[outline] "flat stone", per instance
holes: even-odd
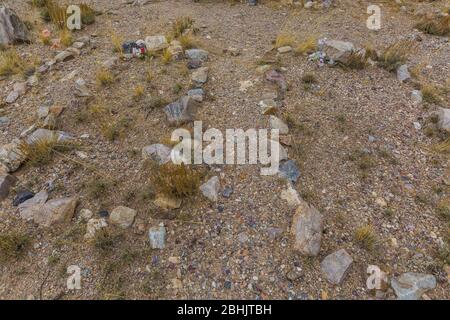
[[[72,47],[78,49],[82,49],[85,45],[85,43],[83,42],[77,42],[79,41],[75,42],[72,44]]]
[[[281,178],[286,179],[292,183],[296,183],[298,179],[300,176],[300,172],[294,160],[288,160],[280,165],[279,172],[278,174]]]
[[[55,140],[58,142],[68,142],[74,139],[73,138],[70,134],[62,131],[56,131],[40,128],[39,128],[30,135],[26,140],[27,144],[32,144],[37,142],[40,141],[44,141]]]
[[[8,117],[4,116],[3,116],[1,117],[0,118],[0,127],[7,127],[5,126],[9,125],[10,121]]]
[[[348,59],[355,50],[354,45],[350,42],[341,41],[337,40],[326,40],[323,45],[323,50],[328,57],[334,62],[339,62],[344,64],[348,64]]]
[[[208,72],[209,68],[205,67],[202,67],[197,69],[192,73],[191,78],[192,80],[197,83],[202,84],[206,83],[208,79]]]
[[[170,161],[171,159],[171,151],[172,149],[165,145],[161,144],[152,144],[154,145],[147,146],[142,149],[142,155],[144,159],[150,159],[157,162],[157,163],[161,165],[166,163]]]
[[[450,132],[450,109],[443,108],[439,108],[438,115],[438,125],[439,129],[444,130],[448,132]]]
[[[409,72],[408,67],[407,65],[401,65],[397,70],[397,79],[401,82],[405,82],[411,79],[411,76]]]
[[[210,201],[215,202],[218,200],[218,196],[220,188],[220,181],[218,177],[214,176],[215,177],[210,178],[207,182],[200,186],[200,190],[204,196],[210,200]]]
[[[0,202],[7,198],[9,194],[10,190],[15,184],[17,182],[17,178],[11,175],[7,174],[8,175],[0,175]]]
[[[107,221],[103,218],[96,219],[94,218],[88,221],[86,227],[86,232],[84,236],[85,241],[86,240],[93,239],[95,236],[96,232],[108,226]]]
[[[289,207],[297,208],[302,202],[302,201],[297,191],[289,184],[287,189],[282,191],[281,194],[281,198],[287,202]]]
[[[288,53],[292,51],[292,47],[290,46],[284,46],[282,47],[281,47],[277,49],[278,53],[283,54]]]
[[[203,61],[203,62],[208,60],[209,53],[207,51],[200,49],[190,49],[185,51],[185,55],[190,59],[195,60],[199,60]]]
[[[36,195],[32,192],[27,190],[18,192],[13,201],[13,206],[17,206],[16,207],[28,200],[34,197]]]
[[[409,272],[409,273],[403,273],[400,277],[391,279],[391,285],[395,292],[398,300],[419,300],[426,291],[436,288],[436,280],[433,275]]]
[[[67,50],[66,50],[57,54],[55,57],[56,62],[64,62],[72,59],[76,56],[75,55],[74,53]]]
[[[11,91],[7,96],[5,100],[6,103],[11,104],[15,102],[19,97],[19,93],[15,91]]]
[[[197,109],[198,104],[194,99],[188,96],[184,96],[179,100],[168,105],[164,108],[169,124],[176,126],[192,121]]]
[[[329,255],[322,261],[321,265],[321,269],[328,281],[332,284],[337,285],[341,284],[347,273],[350,267],[353,262],[353,260],[349,254],[343,249],[335,252]]]
[[[23,203],[18,204],[19,214],[23,219],[28,220],[32,220],[33,218],[34,213],[38,208],[39,210],[39,206],[43,206],[48,199],[48,194],[45,190],[41,190],[43,191],[38,192],[35,196],[23,202]]]
[[[80,97],[90,97],[91,95],[90,91],[89,90],[84,79],[80,78],[75,81],[75,93],[74,91],[75,96]]]
[[[166,228],[163,226],[157,226],[159,227],[154,227],[150,228],[148,233],[149,237],[150,245],[152,249],[163,249],[165,248]]]
[[[21,151],[19,145],[21,141],[15,140],[8,144],[4,145],[0,147],[0,164],[7,168],[8,173],[15,172],[21,165],[25,159],[25,157]]]
[[[278,110],[279,104],[275,101],[272,99],[264,99],[266,100],[261,100],[258,104],[261,110],[261,113],[264,115],[271,115],[275,114]]]
[[[55,224],[68,223],[73,217],[78,200],[76,197],[71,197],[69,198],[64,198],[51,200],[47,201],[44,205],[39,205],[31,210],[33,211],[33,218],[34,222],[40,225],[45,227],[49,227],[55,225]]]
[[[136,214],[136,210],[127,207],[121,206],[119,206],[114,209],[111,213],[110,217],[109,218],[111,223],[117,225],[122,228],[125,229],[129,227],[133,224]]]
[[[271,115],[269,119],[270,128],[273,129],[278,129],[280,135],[285,135],[289,133],[289,128],[287,124],[285,123],[280,119],[276,117]]]
[[[166,37],[162,35],[157,35],[159,36],[149,36],[145,38],[145,43],[147,50],[152,51],[157,51],[165,49],[169,47],[169,43],[167,41]]]
[[[294,216],[291,231],[295,238],[294,249],[307,256],[317,256],[320,250],[322,238],[323,226],[323,216],[317,209],[303,201],[298,207]]]
[[[202,102],[204,98],[204,90],[201,88],[196,88],[198,89],[193,89],[189,90],[187,94],[188,96],[193,98],[194,100],[198,102]]]
[[[423,96],[421,91],[419,90],[413,90],[411,93],[411,98],[414,104],[418,105],[418,104],[422,103],[423,99]]]

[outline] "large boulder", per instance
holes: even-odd
[[[322,238],[323,226],[323,215],[315,208],[302,201],[298,208],[293,218],[292,228],[291,230],[295,238],[294,248],[302,254],[308,256],[317,256],[320,250]]]
[[[6,45],[23,42],[30,42],[30,35],[28,29],[24,23],[20,19],[14,11],[8,8],[1,4],[0,9],[0,45]]]

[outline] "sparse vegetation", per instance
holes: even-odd
[[[360,227],[355,231],[355,236],[354,234],[355,241],[365,249],[369,251],[373,251],[376,247],[378,240],[375,234],[373,227],[370,225],[367,225]]]
[[[4,234],[0,234],[0,262],[6,262],[21,257],[26,251],[29,247],[31,243],[29,236],[25,234],[16,232]]]
[[[114,76],[111,72],[111,71],[105,68],[102,68],[97,71],[96,78],[97,84],[100,86],[107,86],[115,82]]]
[[[32,166],[42,166],[47,164],[51,162],[55,154],[64,152],[72,149],[76,146],[72,143],[67,141],[59,141],[58,137],[59,136],[55,135],[48,139],[40,139],[32,143],[22,142],[19,147],[20,152],[24,156],[26,163]]]
[[[172,58],[172,53],[167,49],[165,49],[162,54],[162,63],[165,64],[169,64],[171,62]]]
[[[27,66],[26,64],[19,55],[15,49],[11,49],[4,51],[0,51],[0,76],[8,76],[18,74],[25,72]]]
[[[275,41],[275,47],[278,48],[286,46],[290,46],[292,47],[294,46],[296,41],[295,37],[291,34],[287,33],[282,33],[278,35]]]
[[[178,38],[184,34],[187,30],[192,28],[194,24],[194,20],[190,17],[186,16],[182,17],[177,18],[175,22],[169,35],[169,38],[173,38],[174,39]]]
[[[378,58],[378,64],[383,68],[391,72],[397,70],[397,68],[405,63],[409,54],[413,48],[412,42],[408,41],[402,41],[394,44],[386,48]]]
[[[81,20],[83,25],[90,25],[94,23],[96,14],[95,10],[85,3],[81,3],[83,4],[80,4],[81,14]]]
[[[313,52],[316,48],[317,44],[317,40],[316,37],[309,37],[309,38],[302,42],[298,44],[296,48],[295,47],[295,52],[298,54],[304,54]]]
[[[423,17],[421,21],[416,24],[416,28],[426,33],[433,35],[442,36],[446,36],[450,35],[450,16],[446,16],[438,17],[437,16],[431,17],[427,16]]]

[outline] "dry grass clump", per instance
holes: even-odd
[[[296,41],[295,37],[291,34],[287,33],[282,33],[278,35],[275,41],[275,47],[278,48],[286,46],[290,46],[292,47],[295,45]]]
[[[32,143],[22,142],[19,146],[20,154],[25,158],[25,162],[30,165],[35,166],[42,166],[47,164],[51,162],[55,154],[64,152],[72,149],[76,146],[73,143],[65,141],[58,141],[58,136],[54,135],[51,139],[40,139]]]
[[[94,23],[96,14],[95,10],[85,3],[83,3],[78,6],[80,6],[81,14],[81,18],[82,24],[89,25]]]
[[[425,101],[432,104],[440,104],[441,102],[441,98],[439,93],[439,89],[433,85],[429,84],[423,84],[422,83],[421,88],[423,99]]]
[[[446,36],[450,35],[450,16],[444,16],[440,17],[425,17],[418,23],[414,26],[419,30],[428,34],[440,36]]]
[[[169,38],[176,39],[183,35],[185,31],[192,28],[194,24],[195,21],[190,17],[186,16],[182,17],[177,18],[175,22],[169,35]]]
[[[355,232],[354,237],[356,242],[360,245],[367,250],[372,251],[374,250],[377,244],[378,240],[373,228],[371,225],[364,225],[366,226],[359,227]]]
[[[356,51],[351,53],[349,57],[347,58],[347,62],[345,65],[345,67],[352,69],[360,70],[365,68],[367,64],[368,56],[362,51]]]
[[[136,101],[140,100],[143,96],[145,92],[145,88],[141,85],[137,85],[134,89],[133,95],[133,99]]]
[[[171,197],[181,198],[193,195],[197,193],[203,173],[199,170],[186,165],[176,165],[170,162],[160,166],[152,166],[150,179],[155,188],[158,193],[161,193]]]
[[[113,120],[108,117],[106,117],[100,120],[100,130],[103,136],[108,140],[112,142],[116,140],[124,133],[124,129],[128,128],[128,123],[127,119],[125,119]]]
[[[113,73],[112,75],[111,71],[106,68],[102,68],[97,71],[96,78],[97,84],[100,86],[107,86],[113,83],[114,83],[115,79]]]
[[[94,248],[102,254],[106,254],[112,252],[113,250],[117,245],[123,239],[123,235],[122,233],[114,232],[105,228],[102,228],[96,232],[92,242]]]
[[[4,51],[0,51],[0,76],[8,76],[22,73],[26,70],[27,66],[26,64],[19,55],[16,50],[12,49]]]
[[[181,35],[178,40],[179,40],[180,43],[184,50],[195,48],[198,46],[198,42],[193,35],[189,34],[185,34],[187,35]]]
[[[298,54],[304,54],[311,53],[315,51],[317,46],[317,38],[315,37],[309,37],[309,38],[302,42],[298,44],[296,48],[295,49],[295,53]]]
[[[164,64],[169,64],[171,62],[172,58],[172,54],[168,49],[164,49],[163,54],[162,52],[162,57],[161,57],[163,65]]]
[[[73,42],[73,38],[71,33],[69,30],[65,29],[63,29],[60,33],[60,39],[61,45],[62,43],[65,47],[69,47],[71,46]]]
[[[30,247],[31,241],[28,235],[16,232],[5,234],[0,235],[0,262],[6,262],[21,257],[26,251]]]
[[[67,11],[65,7],[61,7],[56,1],[51,0],[47,0],[45,5],[45,9],[48,14],[49,19],[58,29],[62,30],[66,28],[67,26],[67,21],[68,17],[67,15]]]
[[[397,70],[397,68],[405,63],[409,54],[412,50],[413,46],[412,42],[408,41],[402,41],[394,44],[386,48],[378,58],[378,65],[390,72]]]
[[[122,45],[124,39],[120,36],[113,32],[112,33],[111,38],[111,42],[113,46],[113,52],[117,53],[121,55],[123,54],[123,50]]]

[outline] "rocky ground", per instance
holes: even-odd
[[[26,43],[6,47],[4,52],[15,50],[28,67],[0,76],[0,201],[0,298],[5,299],[438,299],[450,299],[449,282],[449,209],[450,54],[449,35],[427,34],[415,26],[423,17],[448,18],[448,1],[380,1],[382,16],[381,31],[369,30],[366,25],[368,1],[335,0],[287,4],[267,0],[255,7],[234,1],[118,1],[97,0],[85,1],[98,12],[94,22],[71,34],[73,41],[57,41],[60,34],[54,24],[41,20],[39,8],[25,1],[5,0],[5,5],[13,10],[29,30]],[[282,145],[287,153],[280,170],[285,175],[260,176],[260,165],[195,165],[183,194],[168,194],[162,186],[171,134],[177,126],[193,129],[193,120],[202,120],[204,129],[282,128]],[[399,42],[401,48],[410,46],[407,57],[390,72],[382,67],[384,49]],[[366,286],[368,266],[376,266],[388,276],[379,290],[371,290]],[[135,58],[116,44],[144,39],[149,53]],[[81,290],[67,289],[68,266],[81,268]],[[190,17],[193,21],[176,41],[173,31],[181,17]],[[364,57],[364,67],[354,68],[349,61],[356,54]]]

